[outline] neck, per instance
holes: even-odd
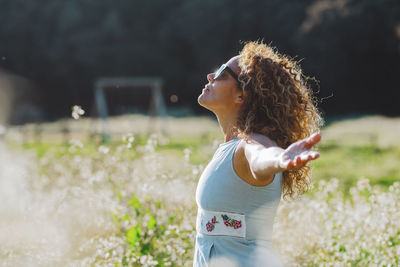
[[[221,130],[223,133],[225,142],[227,142],[233,139],[237,138],[237,134],[234,130],[234,127],[236,123],[237,118],[237,114],[235,113],[228,113],[226,114],[216,114]]]

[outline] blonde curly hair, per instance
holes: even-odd
[[[290,144],[310,136],[313,132],[318,132],[323,123],[322,117],[316,107],[316,101],[308,84],[308,78],[303,75],[297,62],[279,53],[273,48],[261,42],[247,42],[240,53],[239,64],[241,71],[239,76],[240,88],[246,96],[238,117],[236,126],[239,136],[247,140],[250,133],[257,133],[267,136],[276,142],[279,147],[286,149]],[[293,198],[309,190],[311,183],[309,166],[305,166],[299,169],[283,171],[282,192],[284,199]]]

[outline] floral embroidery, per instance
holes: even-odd
[[[215,223],[218,223],[218,221],[216,221],[216,216],[215,216],[211,219],[211,223],[210,221],[207,222],[206,227],[208,232],[209,232],[213,231],[215,227]]]
[[[225,226],[229,227],[233,227],[235,229],[241,228],[242,226],[241,221],[240,221],[233,219],[229,218],[227,215],[223,214],[221,216],[224,222]]]

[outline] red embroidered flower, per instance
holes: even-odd
[[[215,223],[218,223],[217,219],[216,221],[216,216],[215,216],[211,219],[211,223],[210,221],[207,222],[206,227],[207,231],[209,232],[213,231],[215,227]]]
[[[207,231],[210,232],[213,230],[214,226],[212,223],[208,222],[206,225]]]
[[[242,227],[241,223],[242,222],[234,219],[229,218],[227,215],[223,214],[220,216],[223,218],[225,226],[230,227],[234,227],[232,228],[237,229]]]
[[[241,227],[241,222],[236,220],[235,220],[232,225],[234,228],[235,229],[237,229]]]

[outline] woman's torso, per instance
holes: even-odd
[[[273,253],[272,241],[272,231],[274,219],[281,195],[281,185],[282,173],[276,174],[274,180],[269,184],[265,186],[252,186],[240,178],[234,170],[232,160],[236,148],[241,139],[236,138],[220,145],[216,151],[213,157],[201,175],[196,192],[196,200],[199,210],[228,212],[241,214],[245,216],[245,238],[238,237],[206,235],[197,232],[196,244],[195,267],[196,265],[196,256],[202,255],[206,260],[213,252],[233,258],[242,263],[252,263],[251,261],[260,250],[266,252],[263,254]]]

